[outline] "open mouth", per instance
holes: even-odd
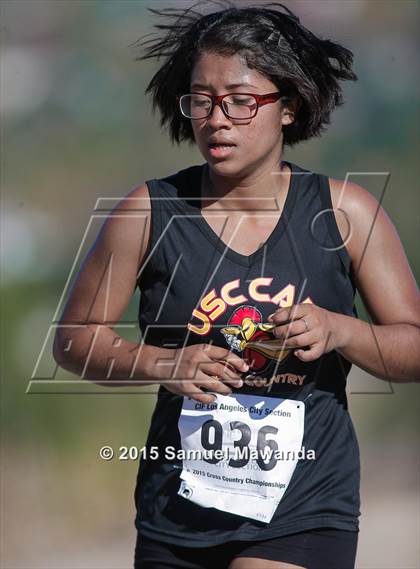
[[[222,158],[228,156],[233,153],[237,145],[226,143],[211,143],[207,146],[209,147],[210,155],[215,158]]]
[[[235,145],[234,144],[224,143],[210,143],[209,146],[211,148],[226,148],[235,147]]]

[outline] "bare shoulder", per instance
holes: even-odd
[[[329,178],[332,203],[338,228],[353,261],[359,260],[368,243],[373,237],[384,241],[390,238],[398,240],[398,235],[390,218],[373,194],[358,184],[347,181]]]
[[[126,260],[126,266],[133,266],[137,270],[148,248],[151,230],[151,208],[149,191],[146,183],[136,187],[114,203],[110,204],[109,210],[106,210],[104,222],[95,244],[94,249],[97,253],[106,256],[112,253],[114,257],[122,262]]]
[[[355,183],[343,180],[329,178],[331,193],[331,197],[334,209],[343,209],[349,214],[357,215],[358,214],[365,214],[370,212],[373,210],[378,210],[379,204],[375,197],[366,189]]]
[[[377,324],[411,323],[419,327],[420,317],[419,291],[398,233],[391,220],[376,198],[367,190],[357,184],[338,180],[330,179],[331,197],[337,224],[348,252],[352,260],[355,282],[373,322]]]
[[[133,238],[140,235],[142,228],[147,228],[150,224],[150,212],[151,208],[148,188],[146,183],[134,188],[121,198],[112,203],[106,213],[106,219],[102,231],[112,239],[121,235],[122,242],[126,242],[128,238]]]
[[[128,213],[143,212],[145,213],[150,212],[150,196],[148,187],[146,183],[145,183],[136,187],[130,191],[120,199],[112,210],[112,213]]]

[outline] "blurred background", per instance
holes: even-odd
[[[2,438],[1,567],[6,569],[131,568],[135,541],[133,494],[138,463],[134,461],[103,461],[97,456],[100,446],[143,446],[155,400],[153,389],[109,389],[79,383],[76,377],[56,368],[51,356],[51,323],[58,317],[67,286],[103,220],[95,220],[86,233],[97,199],[120,197],[150,177],[161,177],[202,160],[196,149],[187,146],[172,147],[143,91],[157,66],[155,62],[134,62],[133,42],[151,30],[153,20],[146,7],[186,6],[188,2],[120,0],[82,1],[2,0],[0,29],[2,244],[2,360],[1,427]],[[415,274],[419,277],[419,193],[419,2],[408,0],[285,1],[310,29],[353,50],[359,82],[344,86],[346,105],[335,112],[327,134],[286,152],[285,158],[305,167],[343,180],[347,172],[390,172],[383,205],[396,226]],[[363,509],[357,569],[410,569],[419,567],[419,385],[392,385],[373,378],[353,366],[349,382],[349,404],[361,446]],[[136,293],[124,318],[121,334],[132,340],[139,338],[135,323],[138,298]],[[380,198],[384,176],[357,175],[354,179]],[[367,316],[358,298],[361,317]]]

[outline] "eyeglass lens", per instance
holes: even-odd
[[[236,119],[247,119],[254,116],[257,105],[257,101],[252,95],[230,94],[222,100],[223,109],[227,116]],[[188,94],[182,96],[180,102],[182,112],[187,118],[198,119],[205,118],[210,115],[212,108],[212,98],[206,95],[196,94]]]

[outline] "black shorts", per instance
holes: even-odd
[[[134,569],[170,569],[174,568],[193,569],[227,569],[230,562],[236,557],[252,557],[300,565],[308,569],[354,569],[358,537],[358,532],[325,528],[306,531],[263,541],[234,541],[211,547],[201,548],[192,548],[168,544],[143,537],[138,533],[135,554]]]

